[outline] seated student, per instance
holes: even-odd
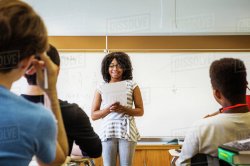
[[[46,29],[42,20],[32,8],[22,1],[16,0],[1,0],[0,3],[0,110],[1,114],[0,123],[0,166],[27,166],[35,154],[40,165],[61,165],[66,158],[68,150],[67,139],[62,121],[56,90],[56,67],[44,53],[48,47],[48,39]],[[10,91],[12,84],[19,79],[20,79],[31,64],[33,64],[38,72],[38,82],[42,88],[43,76],[42,70],[45,67],[48,73],[48,88],[44,90],[50,102],[53,114],[42,106],[29,102],[21,97],[16,95]],[[40,54],[41,61],[35,60],[35,54]],[[54,118],[54,116],[57,120],[57,124]]]
[[[210,67],[210,77],[213,90],[213,94],[215,99],[222,107],[221,112],[217,115],[199,120],[191,128],[185,139],[179,159],[176,161],[176,165],[190,165],[190,159],[197,154],[207,154],[212,156],[217,157],[218,146],[224,143],[232,141],[246,138],[250,136],[250,114],[248,108],[246,104],[246,87],[247,89],[246,69],[244,64],[241,60],[232,58],[222,58],[224,59],[217,60],[212,63]]]
[[[59,100],[63,120],[66,132],[68,138],[69,150],[68,155],[70,155],[74,141],[80,148],[83,154],[81,155],[86,155],[92,158],[96,158],[101,156],[102,152],[102,146],[101,141],[98,135],[94,131],[91,125],[89,118],[85,112],[76,104],[72,104],[65,101]],[[22,94],[23,97],[30,101],[37,103],[44,103],[44,97],[43,90],[37,85],[36,80],[36,72],[34,68],[32,68],[26,72],[25,76],[29,85],[28,89],[26,94]],[[58,67],[60,66],[60,59],[59,54],[57,50],[54,46],[50,45],[49,52],[48,50],[47,54],[50,58]],[[57,71],[59,72],[59,67]]]

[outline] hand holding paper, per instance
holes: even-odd
[[[125,113],[126,113],[126,109],[127,110],[125,106],[120,105],[120,102],[115,102],[117,103],[112,104],[110,108],[110,112]]]

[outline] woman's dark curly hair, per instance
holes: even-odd
[[[132,66],[130,58],[126,53],[122,52],[114,52],[106,55],[102,61],[101,71],[103,78],[105,82],[110,82],[111,78],[109,72],[109,66],[113,60],[113,59],[117,59],[116,60],[123,70],[122,79],[123,80],[131,80],[133,79],[132,72]]]

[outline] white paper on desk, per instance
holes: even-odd
[[[169,152],[171,156],[175,157],[179,157],[180,153],[181,152],[176,151],[176,149],[170,149]]]
[[[127,90],[126,81],[120,81],[120,82],[105,84],[103,87],[102,96],[105,101],[105,102],[107,105],[108,106],[116,102],[117,102],[121,103],[119,104],[125,106],[127,105]]]

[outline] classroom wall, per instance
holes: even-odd
[[[40,1],[36,0],[24,0],[27,2],[42,16],[48,28],[49,36],[86,36],[90,35],[94,36],[107,35],[159,35],[208,34],[245,34],[250,32],[250,0],[162,0],[128,0],[124,1],[110,0],[76,0],[72,1],[66,0],[44,0]]]

